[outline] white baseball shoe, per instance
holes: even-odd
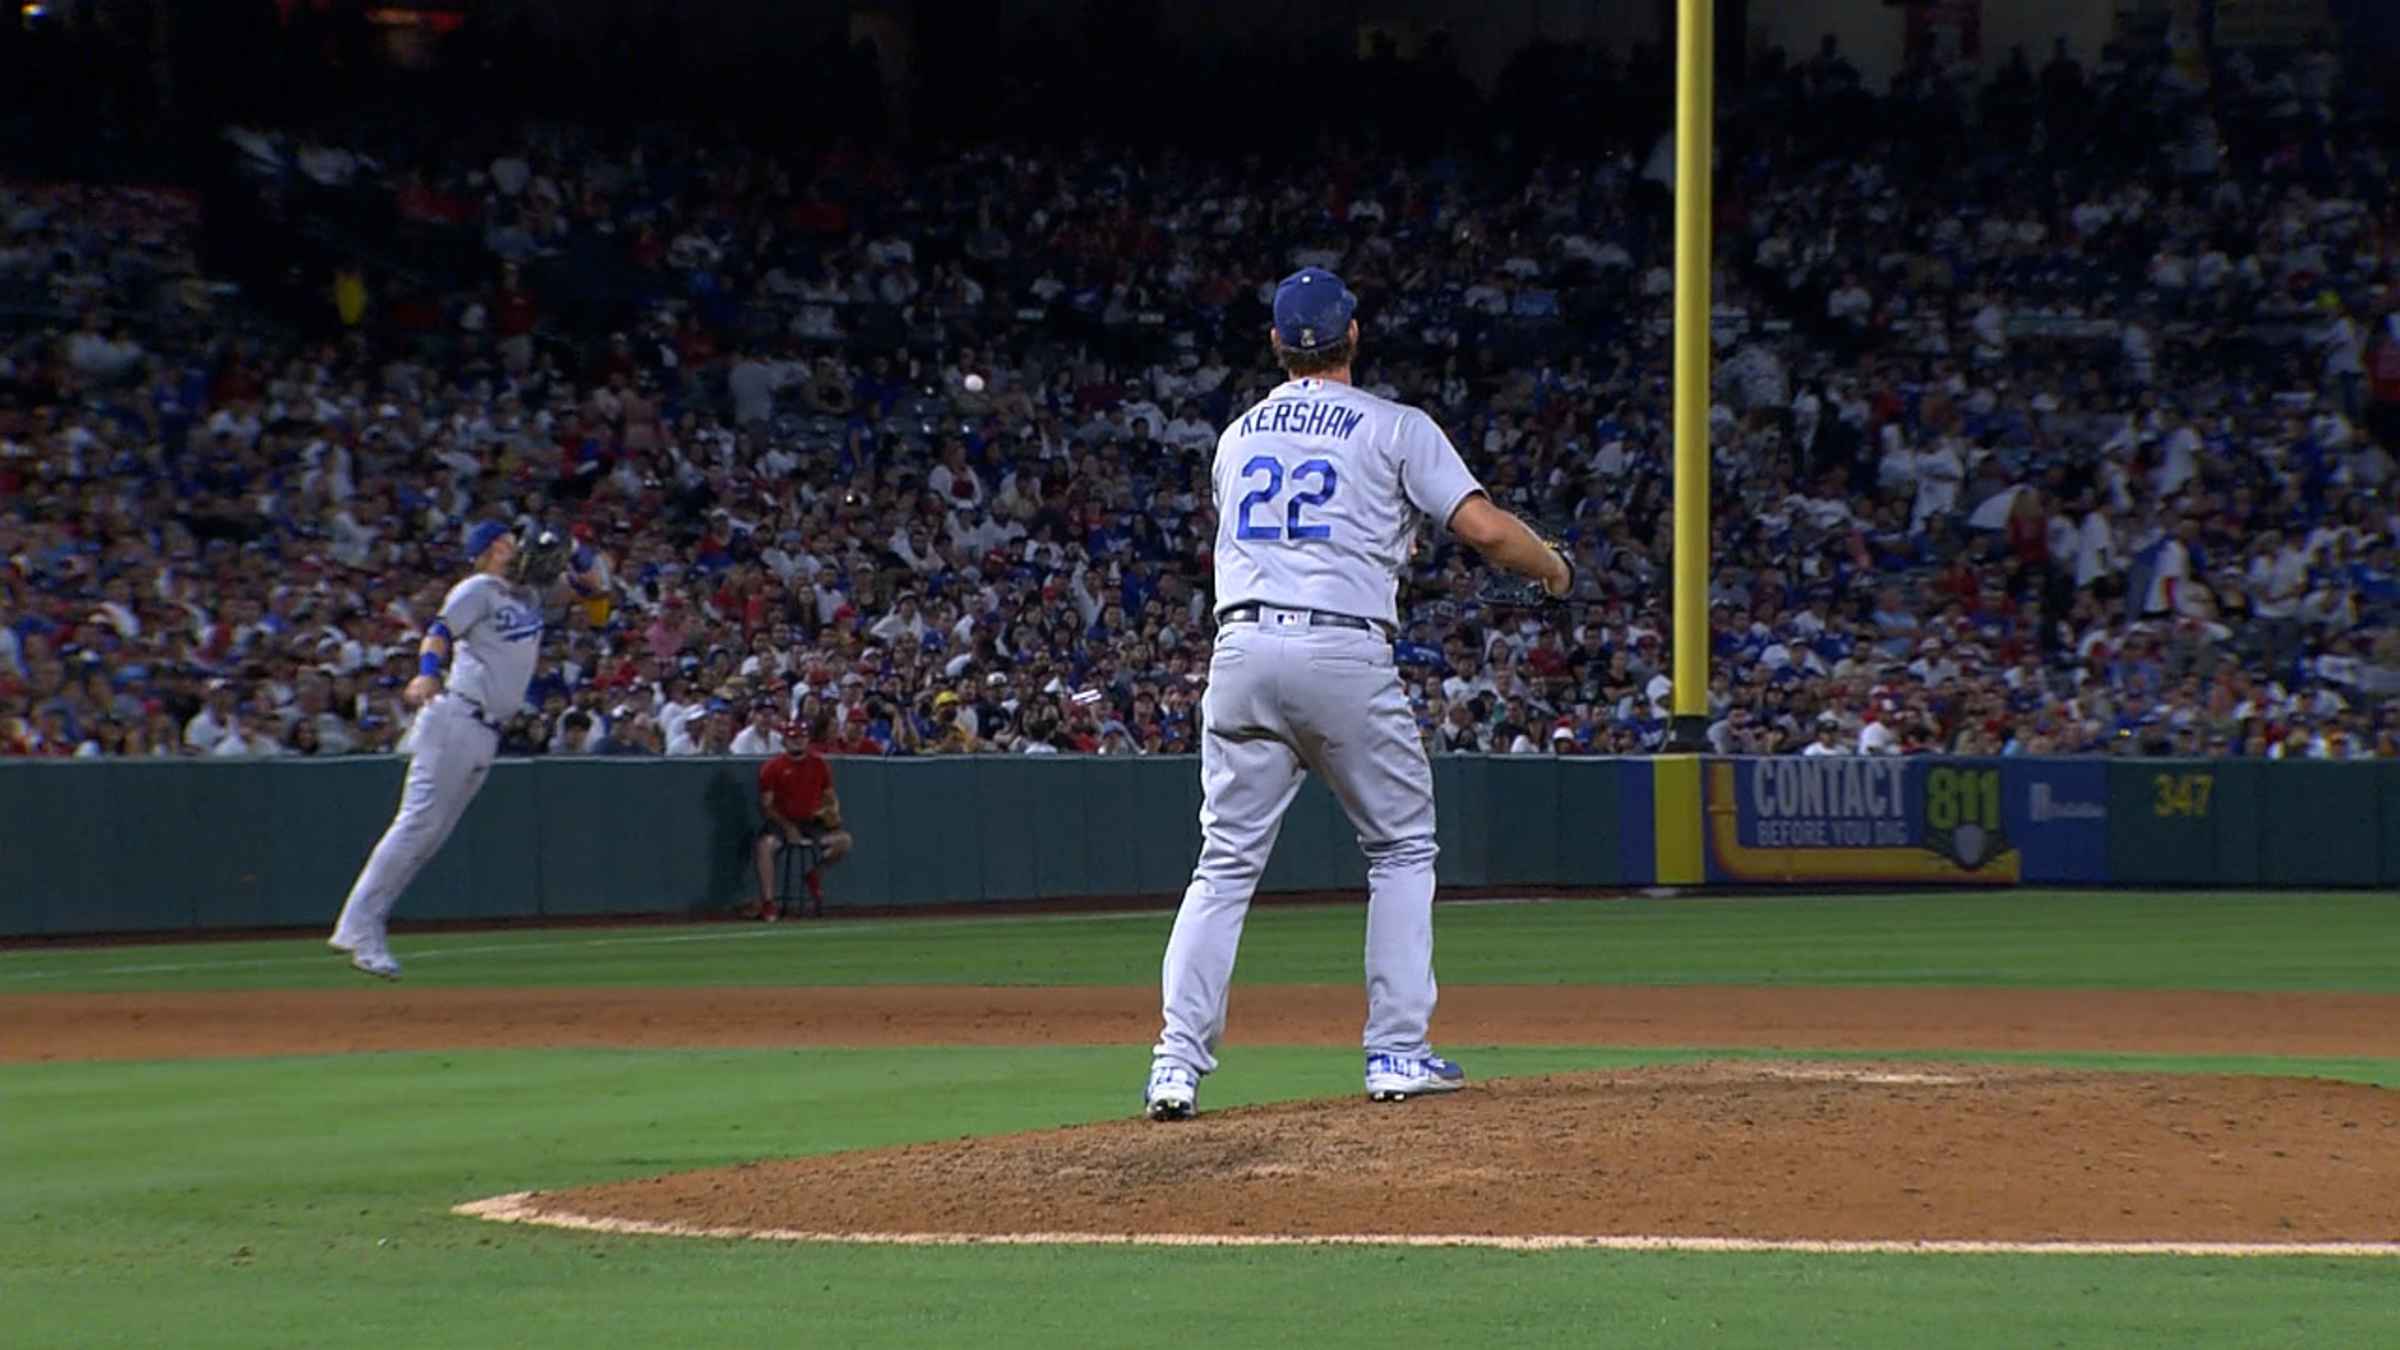
[[[333,950],[350,956],[350,963],[355,970],[384,979],[398,979],[401,971],[400,964],[382,943],[365,943],[346,940],[337,935],[328,939],[327,945]]]
[[[1198,1075],[1186,1066],[1161,1059],[1153,1063],[1145,1091],[1145,1114],[1151,1121],[1169,1121],[1188,1120],[1196,1114],[1196,1094]]]
[[[1365,1091],[1370,1101],[1387,1102],[1404,1101],[1415,1096],[1456,1091],[1466,1086],[1464,1070],[1454,1062],[1429,1054],[1422,1056],[1405,1056],[1386,1054],[1368,1054],[1365,1063]]]

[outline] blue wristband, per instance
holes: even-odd
[[[427,651],[419,653],[419,674],[426,677],[438,677],[442,670],[442,658],[434,653]]]

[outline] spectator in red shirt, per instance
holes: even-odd
[[[1524,659],[1525,666],[1536,676],[1542,679],[1547,679],[1563,674],[1568,664],[1567,655],[1561,644],[1559,631],[1553,628],[1544,630]]]
[[[2018,494],[2011,506],[2006,522],[2006,532],[2010,550],[2019,561],[2036,568],[2046,568],[2049,562],[2049,514],[2039,489],[2028,488]]]
[[[870,713],[863,704],[851,707],[846,717],[848,734],[830,747],[835,753],[862,756],[883,756],[887,748],[869,734]]]
[[[818,853],[805,878],[812,915],[822,916],[822,869],[840,861],[851,849],[854,838],[844,829],[829,767],[819,751],[830,735],[830,718],[821,712],[809,724],[788,727],[783,752],[767,760],[759,772],[759,798],[764,821],[754,846],[761,896],[751,916],[772,922],[783,916],[775,885],[778,857],[787,846],[812,845]]]
[[[532,292],[523,285],[518,267],[514,262],[503,265],[501,280],[489,300],[490,322],[502,359],[511,373],[521,373],[530,368],[533,354],[532,333],[538,320],[538,304]]]
[[[718,352],[716,339],[696,316],[687,321],[677,332],[674,339],[678,354],[680,370],[690,371],[705,366],[715,359]]]
[[[500,280],[492,298],[492,328],[501,337],[515,337],[530,334],[536,325],[538,309],[533,293],[523,284],[522,274],[514,262],[503,264]]]
[[[2388,449],[2400,454],[2400,310],[2394,310],[2379,326],[2381,335],[2368,360],[2369,385],[2371,402],[2368,414],[2369,426],[2376,439]]]
[[[1981,546],[1968,553],[1962,553],[1956,557],[1939,573],[1935,583],[1936,592],[1947,598],[1972,605],[1982,591],[1982,579],[1978,566],[1985,558]]]

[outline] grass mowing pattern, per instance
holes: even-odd
[[[1949,985],[2400,992],[2400,897],[2367,893],[2156,895],[2110,892],[2005,892],[1853,898],[1639,900],[1441,908],[1436,917],[1439,974],[1449,984],[1830,984],[1860,986]],[[835,985],[949,983],[1034,986],[1152,984],[1172,916],[1161,912],[1015,920],[984,919],[403,935],[395,942],[411,983],[435,986]],[[0,951],[0,993],[346,987],[359,980],[315,938],[268,942]],[[1359,979],[1362,907],[1264,907],[1251,914],[1236,980],[1247,983],[1352,983]]]
[[[1214,1344],[1392,1345],[1396,1328],[1449,1323],[1446,1341],[1491,1345],[1944,1346],[2054,1344],[2129,1346],[2377,1344],[2391,1326],[2390,1263],[2147,1259],[1704,1256],[1353,1250],[1295,1252],[915,1251],[615,1238],[494,1227],[445,1215],[447,1205],[499,1191],[711,1167],[748,1159],[1032,1128],[1132,1114],[1144,1054],[1130,1049],[497,1052],[14,1068],[4,1073],[12,1119],[0,1156],[10,1182],[0,1234],[0,1284],[10,1292],[11,1346],[556,1345],[591,1347],[728,1344],[1057,1346],[1136,1343],[1127,1329],[1169,1321]],[[1352,1057],[1327,1050],[1245,1048],[1207,1098],[1211,1107],[1354,1090]],[[1469,1062],[1488,1075],[1609,1067],[1692,1057],[1602,1050],[1481,1048]],[[2307,1069],[2400,1084],[2400,1060]],[[2293,1071],[2279,1060],[2180,1065],[2186,1069]]]
[[[1081,1346],[1196,1340],[1219,1344],[1770,1347],[2378,1345],[2396,1340],[2390,1263],[2373,1261],[1526,1254],[1470,1251],[896,1250],[623,1239],[499,1228],[447,1216],[449,1204],[494,1193],[829,1150],[1047,1126],[1132,1113],[1145,1049],[1084,1048],[398,1054],[280,1060],[0,1066],[0,1285],[11,1347],[572,1345]],[[2376,895],[2169,896],[2039,893],[1863,899],[1710,900],[1445,909],[1439,919],[1442,976],[1453,983],[1793,983],[2400,990],[2400,906]],[[1168,921],[1163,912],[1125,918],[403,936],[413,982],[495,986],[926,983],[1137,984],[1152,981]],[[310,940],[0,953],[0,993],[320,987],[358,980]],[[1265,909],[1252,916],[1242,975],[1252,982],[1355,982],[1361,915],[1354,909]],[[1355,1091],[1355,1059],[1334,1050],[1238,1047],[1207,1094],[1207,1106]],[[2171,1071],[2311,1072],[2400,1086],[2400,1061],[2211,1061],[2078,1055],[2044,1061]],[[1641,1063],[1700,1054],[1455,1046],[1482,1077]]]

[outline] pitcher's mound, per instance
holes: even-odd
[[[1707,1239],[2299,1244],[2400,1242],[2400,1094],[2338,1081],[2237,1076],[2168,1076],[1918,1063],[1735,1061],[1505,1080],[1395,1106],[1348,1098],[1211,1112],[1177,1125],[1141,1120],[800,1159],[511,1198],[491,1217],[608,1219],[631,1231],[828,1235],[1224,1237],[1631,1235]]]

